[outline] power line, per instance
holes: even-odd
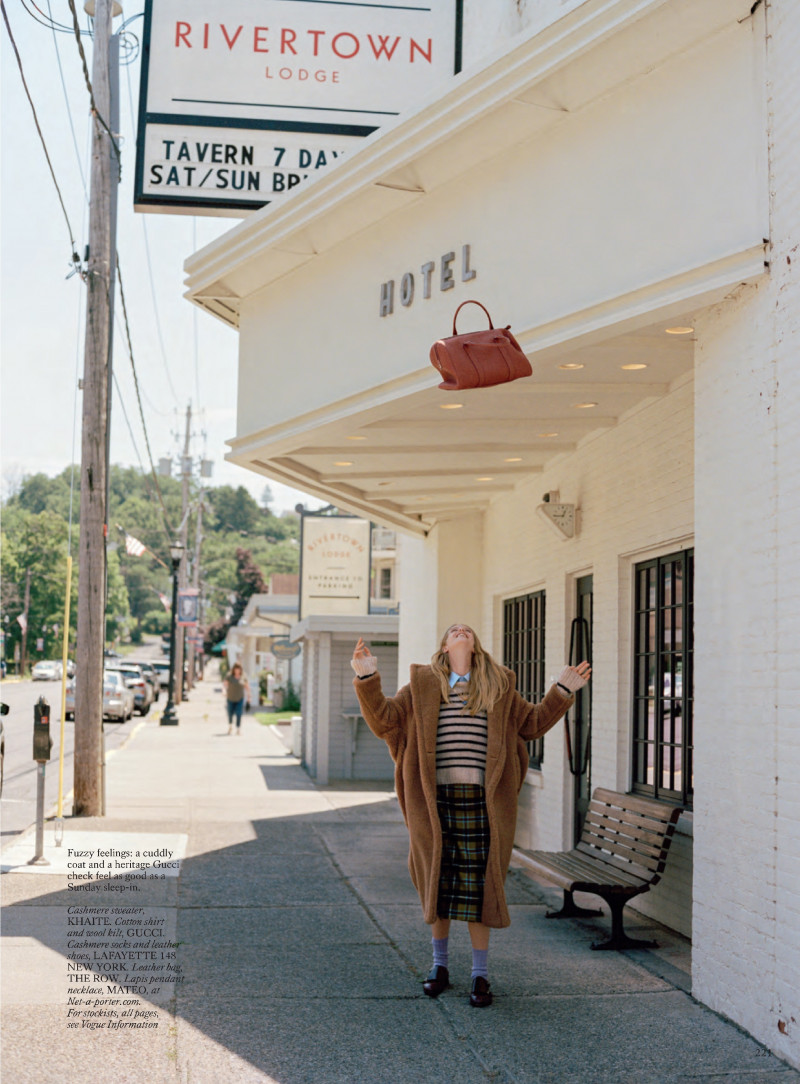
[[[57,22],[53,19],[51,9],[48,1],[48,16],[43,12],[33,0],[21,0],[22,6],[29,16],[41,25],[57,31],[70,34],[73,33],[73,28]],[[39,18],[28,8],[28,3],[38,14],[42,18]]]
[[[118,402],[123,414],[128,430],[131,441],[142,475],[143,482],[149,498],[153,501],[156,501],[156,495],[153,491],[150,480],[142,462],[141,457],[127,412],[124,400],[117,376],[116,371],[112,371],[112,375],[117,394]]]
[[[51,20],[50,22],[42,11],[34,4],[32,5],[42,17],[40,19],[27,5],[26,0],[21,0],[21,4],[24,11],[38,24],[44,26],[49,29],[58,29],[63,31],[65,28],[60,27]],[[72,32],[70,27],[69,32]]]
[[[123,283],[119,259],[117,255],[117,274],[120,290],[120,297],[122,306],[129,357],[133,373],[135,390],[148,457],[150,464],[154,483],[161,508],[166,533],[170,545],[175,537],[171,527],[156,473],[144,415],[135,363]]]
[[[4,0],[0,0],[0,6],[8,35],[14,52],[20,73],[22,83],[32,111],[35,124],[58,197],[69,235],[72,255],[72,262],[76,270],[80,270],[80,259],[77,253],[74,234],[69,217],[39,121],[35,106],[28,87],[20,55],[9,22]]]
[[[51,28],[56,55],[62,89],[66,106],[67,114],[68,119],[82,184],[87,201],[88,203],[89,196],[80,153],[78,147],[76,135],[66,86],[59,48],[57,43],[56,32],[56,26],[54,23]],[[47,0],[48,12],[52,20],[50,0]]]
[[[80,290],[79,295],[76,348],[74,382],[73,403],[73,419],[70,478],[69,522],[68,531],[68,555],[71,556],[73,520],[73,513],[75,482],[75,471],[76,461],[75,450],[77,427],[79,379],[78,375],[79,371],[81,347],[80,325],[84,296],[84,292]],[[85,232],[89,208],[87,203],[84,207],[84,215],[83,228]]]
[[[114,150],[120,170],[121,170],[121,152],[114,136],[105,120],[100,113],[95,102],[94,93],[81,37],[81,32],[74,0],[67,0],[73,17],[73,27],[78,49],[81,59],[84,77],[90,100],[92,114],[108,135]]]

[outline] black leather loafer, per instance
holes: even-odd
[[[430,997],[437,997],[450,985],[449,978],[449,972],[447,968],[439,965],[433,967],[427,978],[423,983],[423,989],[425,994]]]
[[[469,1000],[471,1007],[487,1007],[491,1005],[493,1001],[493,996],[490,991],[490,985],[484,977],[480,976],[476,976],[472,983],[471,991]]]

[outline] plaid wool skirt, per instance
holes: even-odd
[[[485,872],[489,852],[490,834],[485,802],[484,787],[476,784],[438,784],[437,789],[437,805],[443,838],[442,859],[438,892],[437,917],[480,922],[482,912]]]

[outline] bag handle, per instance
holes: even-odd
[[[453,325],[453,336],[457,336],[456,323],[456,318],[461,309],[467,304],[475,304],[482,308],[489,321],[489,328],[493,330],[494,326],[492,322],[490,314],[483,304],[476,300],[469,299],[463,302],[459,305],[454,314]]]

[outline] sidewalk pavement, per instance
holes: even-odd
[[[3,898],[3,1079],[10,1084],[142,1084],[422,1084],[530,1084],[631,1084],[732,1081],[736,1084],[788,1084],[800,1075],[687,993],[688,944],[660,929],[663,952],[593,953],[588,947],[607,920],[548,922],[543,913],[556,896],[513,868],[507,886],[513,926],[492,934],[490,973],[496,1002],[479,1011],[468,1006],[470,955],[466,928],[456,922],[451,935],[451,989],[437,1000],[426,999],[419,985],[430,967],[430,938],[406,870],[407,834],[390,787],[380,783],[315,786],[274,729],[245,716],[242,735],[227,736],[220,686],[208,678],[181,707],[179,727],[161,727],[150,717],[107,763],[107,817],[67,819],[63,847],[54,846],[52,821],[47,826],[45,855],[53,865],[18,872],[34,845],[29,832],[20,850],[4,850]]]

